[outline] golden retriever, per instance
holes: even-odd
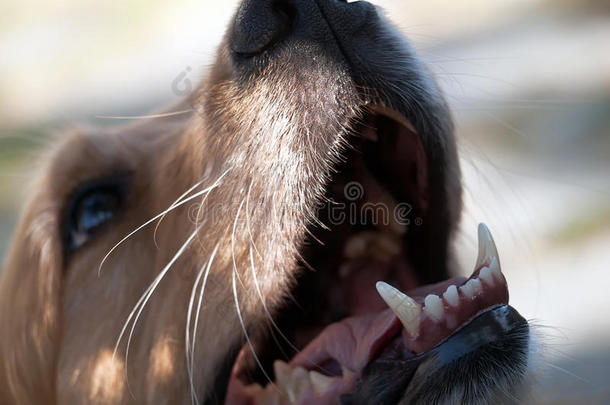
[[[214,63],[198,90],[165,115],[116,130],[76,130],[50,152],[23,213],[4,267],[0,287],[0,404],[8,404],[290,404],[423,404],[512,402],[527,370],[528,323],[508,303],[508,292],[492,237],[483,225],[479,230],[479,259],[470,278],[449,278],[453,271],[452,238],[461,210],[460,174],[450,113],[436,84],[403,37],[371,3],[333,0],[243,0],[220,46]]]

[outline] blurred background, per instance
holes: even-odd
[[[511,291],[511,303],[536,325],[542,337],[539,351],[545,372],[539,375],[537,404],[610,404],[610,253],[610,2],[606,0],[493,0],[429,1],[379,0],[393,21],[405,32],[435,73],[451,104],[457,124],[465,187],[465,212],[457,246],[464,273],[470,273],[476,256],[476,223],[486,222],[494,234]],[[38,153],[50,143],[52,134],[75,123],[88,126],[114,126],[130,122],[119,117],[143,115],[181,98],[203,76],[236,2],[137,0],[111,2],[96,0],[73,0],[49,1],[22,0],[0,2],[0,258],[5,252],[24,197],[22,185],[32,179]]]

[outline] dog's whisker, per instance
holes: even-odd
[[[194,359],[197,339],[197,329],[199,322],[200,312],[202,305],[204,293],[211,267],[217,252],[220,244],[217,244],[214,249],[211,255],[206,268],[205,273],[200,290],[196,313],[192,332],[193,336],[191,345],[190,358],[190,381],[192,394],[194,397],[196,403],[199,404],[196,394],[194,386],[193,375],[193,371]],[[187,350],[188,352],[188,345]]]
[[[249,205],[253,181],[251,181],[248,190],[246,200],[246,220],[248,236],[249,236],[250,242],[256,253],[259,258],[262,258],[262,256],[258,250],[255,243],[254,244],[254,239],[252,233],[250,218],[250,210]]]
[[[580,381],[592,386],[594,385],[593,382],[586,378],[580,376],[562,367],[557,365],[550,361],[546,361],[545,367],[546,366],[561,372]]]
[[[148,301],[154,292],[156,288],[176,261],[180,258],[195,237],[199,232],[205,223],[203,223],[191,233],[187,239],[168,263],[155,278],[151,284],[146,290],[126,320],[117,340],[113,354],[113,361],[118,351],[118,348],[132,319],[133,319],[132,326],[128,337],[125,355],[125,368],[127,371],[128,358],[131,340],[139,318]]]
[[[191,317],[196,294],[199,283],[207,265],[207,261],[201,268],[196,278],[190,295],[188,308],[187,315],[185,333],[185,351],[186,359],[187,371],[191,385],[191,397],[194,398],[194,392],[192,370],[192,366],[189,348],[191,344],[190,343],[190,337]]]
[[[228,172],[229,170],[228,168],[211,186],[204,189],[175,204],[162,212],[156,215],[132,231],[111,248],[101,261],[98,270],[98,277],[100,276],[102,267],[108,258],[115,250],[132,236],[144,228],[152,223],[156,220],[162,217],[168,213],[194,199],[208,193],[219,186],[221,181]]]
[[[278,332],[281,337],[295,352],[299,352],[299,349],[288,339],[274,320],[273,317],[268,309],[265,298],[262,293],[258,279],[253,254],[253,249],[259,257],[262,257],[257,248],[253,238],[249,212],[249,203],[252,186],[252,182],[251,181],[246,198],[246,226],[250,241],[251,247],[249,251],[249,255],[252,275],[256,290],[266,316],[272,324],[273,328]]]
[[[96,115],[95,118],[102,119],[125,120],[148,119],[162,118],[171,117],[181,115],[188,114],[196,110],[192,109],[189,109],[171,112],[147,115],[123,116],[114,116],[100,115]]]
[[[233,265],[232,278],[232,287],[235,307],[238,318],[247,343],[258,366],[263,374],[270,384],[274,384],[273,380],[270,377],[263,366],[255,350],[254,345],[251,340],[244,322],[240,307],[237,289],[236,278],[238,277],[235,253],[235,234],[241,210],[246,200],[242,200],[237,212],[233,226],[231,237],[231,249]]]
[[[266,301],[261,291],[257,276],[256,271],[252,249],[250,249],[249,254],[250,258],[251,270],[256,291],[265,312],[265,314],[273,326],[274,329],[278,332],[281,337],[295,352],[299,352],[299,350],[284,334],[274,320],[267,306]]]
[[[175,205],[179,203],[181,200],[187,196],[204,182],[201,180],[191,187],[181,195],[170,205],[169,210],[173,209]],[[155,228],[153,234],[153,241],[156,247],[159,248],[156,238],[157,233],[158,229],[166,214],[159,218],[159,220],[155,226]]]

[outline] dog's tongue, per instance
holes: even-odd
[[[338,396],[353,391],[356,383],[365,367],[383,351],[398,350],[413,356],[430,350],[485,310],[508,302],[508,291],[505,279],[501,272],[496,250],[488,230],[484,227],[479,229],[479,257],[475,270],[469,279],[456,278],[437,284],[420,287],[405,294],[383,282],[377,283],[377,291],[390,308],[371,313],[350,317],[329,325],[287,364],[277,360],[274,366],[275,381],[264,388],[257,384],[246,386],[239,380],[244,362],[239,359],[235,365],[227,394],[226,404],[315,404],[320,405],[335,403]],[[251,356],[250,346],[246,345],[240,354],[240,358]]]
[[[356,373],[362,370],[372,359],[382,346],[399,333],[401,329],[401,323],[391,310],[387,309],[377,314],[370,314],[357,317],[351,317],[330,325],[323,330],[306,348],[297,354],[289,363],[293,368],[300,367],[307,369],[318,369],[326,374],[341,373]],[[340,365],[338,369],[332,365]]]

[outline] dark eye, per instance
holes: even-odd
[[[123,204],[124,197],[123,192],[124,188],[121,183],[116,183],[107,182],[90,185],[79,191],[73,199],[69,211],[67,218],[67,248],[68,252],[73,252],[81,247],[117,216]]]

